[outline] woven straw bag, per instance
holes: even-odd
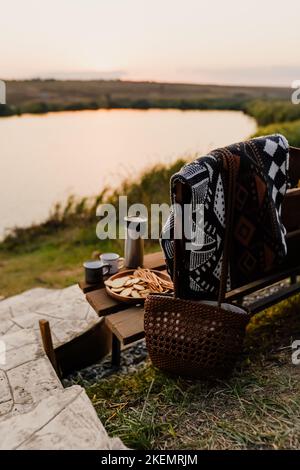
[[[223,155],[224,169],[227,181],[226,224],[224,247],[218,302],[189,300],[181,298],[182,292],[180,281],[180,268],[183,257],[183,240],[175,240],[174,269],[174,297],[169,295],[153,294],[148,296],[145,303],[145,317],[144,324],[147,348],[151,359],[155,366],[167,372],[179,375],[202,378],[214,376],[222,377],[227,375],[231,372],[242,349],[246,326],[250,318],[250,314],[242,308],[224,303],[228,270],[228,259],[230,250],[232,218],[233,217],[236,169],[234,156],[226,151]],[[181,191],[177,192],[176,198],[178,203],[183,203]],[[184,223],[175,217],[175,228],[177,223]]]

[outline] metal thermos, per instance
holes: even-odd
[[[147,223],[147,219],[143,217],[132,217],[128,216],[124,218],[126,226],[125,253],[124,266],[130,268],[137,268],[143,266],[144,250],[144,240],[143,236],[145,232],[145,228]]]

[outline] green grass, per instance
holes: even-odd
[[[170,377],[156,369],[148,362],[134,373],[116,376],[102,380],[87,388],[87,392],[91,399],[101,420],[110,434],[119,437],[131,448],[142,449],[299,449],[300,443],[300,368],[291,364],[291,340],[300,336],[300,309],[298,296],[254,317],[248,327],[244,355],[231,378],[226,381],[218,380],[207,382]]]
[[[110,243],[104,240],[100,243],[95,234],[92,238],[93,229],[75,228],[59,229],[50,235],[40,238],[38,245],[34,246],[34,243],[29,247],[15,251],[0,250],[0,264],[1,268],[0,289],[0,294],[6,296],[13,295],[33,287],[40,286],[45,286],[55,288],[65,287],[71,284],[77,283],[83,276],[82,264],[84,260],[92,258],[95,251],[121,251],[120,242]]]
[[[290,95],[287,100],[253,100],[248,102],[245,109],[245,112],[255,118],[257,122],[260,126],[265,126],[274,123],[279,123],[295,121],[300,119],[300,105],[291,104]]]
[[[281,122],[268,125],[263,127],[259,127],[257,131],[256,136],[263,135],[267,135],[275,133],[280,133],[284,135],[288,140],[290,145],[293,146],[300,147],[300,119],[292,122]],[[299,107],[298,106],[300,112],[300,105]]]
[[[40,239],[39,245],[27,251],[22,252],[22,249],[15,251],[8,251],[4,249],[0,249],[0,267],[1,271],[0,284],[0,295],[4,297],[17,294],[31,288],[39,286],[54,288],[62,288],[76,283],[84,277],[82,265],[83,261],[94,258],[97,259],[99,255],[104,252],[117,252],[121,254],[124,252],[124,240],[100,240],[96,237],[94,227],[84,228],[81,227],[62,229]],[[158,242],[154,243],[148,243],[145,241],[145,253],[158,251],[159,247]]]
[[[27,228],[15,228],[0,245],[0,266],[1,270],[0,283],[0,296],[6,296],[13,295],[35,286],[46,286],[56,288],[63,287],[79,281],[83,275],[82,262],[97,255],[97,253],[113,251],[124,254],[124,240],[99,240],[96,235],[96,226],[99,220],[96,216],[96,208],[99,204],[108,202],[117,207],[119,194],[128,196],[128,206],[138,201],[143,204],[149,209],[151,203],[169,203],[169,184],[170,176],[178,170],[184,163],[184,159],[180,159],[169,166],[157,165],[147,170],[135,181],[127,180],[115,191],[111,192],[104,190],[102,194],[90,200],[70,198],[65,205],[56,206],[49,217],[44,223]],[[158,241],[145,240],[145,246],[146,252],[157,251],[159,247]]]
[[[299,380],[289,367],[267,364],[265,371],[262,366],[244,368],[230,380],[211,383],[203,383],[168,377],[148,363],[138,371],[126,376],[103,380],[103,384],[98,384],[86,389],[99,416],[110,435],[120,437],[127,446],[134,449],[297,449],[300,445],[299,433],[300,393]]]

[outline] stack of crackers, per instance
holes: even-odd
[[[113,279],[109,279],[105,281],[105,285],[108,286],[111,291],[125,297],[130,297],[138,299],[145,299],[150,292],[158,292],[162,293],[169,292],[173,289],[173,285],[171,281],[167,281],[158,276],[149,269],[138,268],[132,275],[127,275]]]

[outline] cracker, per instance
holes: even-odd
[[[128,279],[128,276],[124,276],[126,277],[122,277],[112,280],[111,283],[111,287],[116,288],[123,287]]]
[[[116,288],[112,287],[111,290],[112,292],[119,293],[123,290],[124,290],[123,285],[122,287]]]
[[[132,289],[133,288],[128,287],[130,288],[127,288],[123,290],[122,289],[121,295],[125,297],[129,297],[131,295]]]
[[[132,287],[135,289],[139,291],[142,291],[146,289],[145,286],[138,284],[136,284]]]
[[[139,292],[134,289],[133,289],[131,293],[131,296],[134,298],[141,298],[141,296]]]

